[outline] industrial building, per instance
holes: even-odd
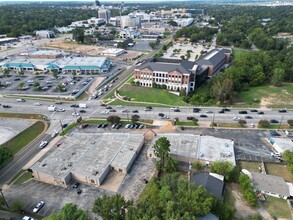
[[[65,187],[73,180],[77,181],[97,187],[102,184],[108,173],[113,170],[126,174],[142,148],[144,141],[144,136],[140,134],[116,133],[81,133],[75,132],[73,136],[65,137],[62,141],[62,146],[57,148],[53,148],[49,151],[38,161],[31,167],[35,179],[44,182]]]
[[[128,16],[121,16],[121,18],[120,22],[121,28],[129,27],[136,28],[141,27],[141,19],[140,17],[132,16],[126,15]]]
[[[62,53],[61,51],[51,50],[37,50],[39,51],[34,51],[30,53],[28,53],[28,57],[32,58],[49,59],[56,59],[62,57]]]
[[[114,48],[110,48],[108,49],[107,49],[101,52],[102,55],[107,56],[111,56],[116,57],[125,53],[126,52],[125,49]]]
[[[53,38],[55,37],[55,33],[53,31],[45,30],[39,30],[41,31],[36,31],[36,36],[40,38]]]
[[[4,44],[14,43],[18,41],[18,39],[16,38],[0,38],[0,45],[6,45]]]
[[[170,142],[170,156],[176,160],[182,162],[188,163],[192,163],[196,161],[201,161],[207,164],[217,161],[226,161],[230,162],[234,165],[236,165],[234,149],[234,141],[228,139],[224,139],[211,136],[205,136],[189,134],[175,134],[170,133],[164,134],[157,135],[153,141],[153,145],[157,139],[161,137],[166,137]],[[155,158],[154,152],[154,148],[148,148],[148,156],[151,158]]]

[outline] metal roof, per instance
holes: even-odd
[[[5,68],[11,68],[9,67],[18,68],[35,68],[35,65],[34,65],[30,63],[6,63],[2,66]]]
[[[226,53],[230,53],[232,52],[226,49],[220,48],[222,49],[216,49],[212,50],[203,57],[195,62],[201,65],[217,66],[224,58],[225,60],[226,54]]]

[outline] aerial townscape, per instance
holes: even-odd
[[[272,1],[268,0],[178,0],[72,1],[62,0],[26,1],[17,0],[13,1],[0,1],[0,220],[240,220],[293,220],[293,0]]]

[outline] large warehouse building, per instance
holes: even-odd
[[[34,164],[31,168],[35,179],[48,183],[65,187],[73,180],[98,187],[103,181],[109,172],[113,170],[124,173],[127,173],[136,157],[139,153],[144,143],[144,136],[140,134],[114,133],[105,133],[101,134],[93,133],[75,133],[74,136],[68,137],[62,142],[62,146],[52,149],[45,154],[43,158]]]
[[[229,139],[224,139],[211,136],[204,136],[189,134],[173,134],[169,133],[167,134],[163,134],[157,135],[153,142],[155,143],[156,140],[161,137],[165,137],[169,140],[171,145],[170,148],[170,153],[171,157],[178,161],[187,163],[191,162],[192,163],[198,160],[206,163],[207,164],[217,161],[228,161],[235,165],[236,165],[234,149],[234,142]],[[148,156],[152,158],[155,157],[153,148],[148,148]]]

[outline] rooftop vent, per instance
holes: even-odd
[[[99,172],[97,170],[93,170],[92,173],[92,175],[96,176]]]

